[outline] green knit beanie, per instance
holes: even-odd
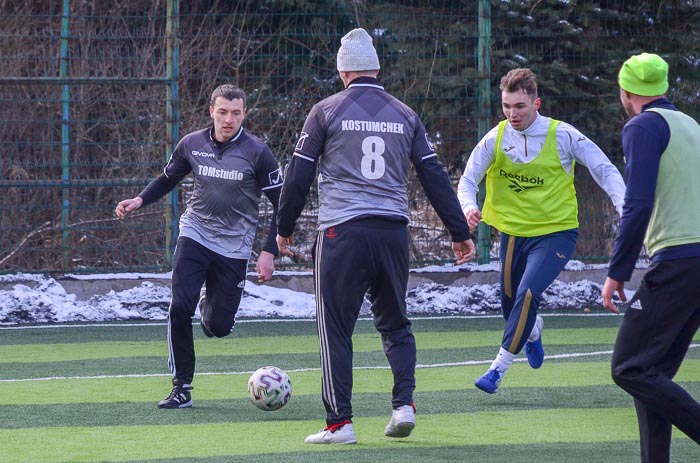
[[[655,54],[643,53],[631,57],[625,62],[619,72],[618,78],[618,82],[621,88],[631,93],[641,96],[655,96],[662,95],[668,90],[668,64],[659,56]]]

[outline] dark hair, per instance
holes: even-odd
[[[246,96],[245,92],[241,89],[233,85],[228,84],[224,84],[216,88],[212,93],[210,100],[210,106],[214,106],[217,97],[222,97],[228,100],[232,101],[235,99],[242,99],[244,108],[246,107]]]
[[[514,93],[521,90],[532,97],[533,100],[538,97],[536,78],[535,74],[530,69],[524,68],[517,68],[510,71],[502,77],[499,88],[503,91],[510,93]]]

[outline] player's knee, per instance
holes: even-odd
[[[387,331],[381,332],[381,335],[383,343],[386,347],[398,344],[415,344],[415,339],[414,335],[410,326],[406,326],[395,331]]]
[[[233,330],[234,324],[228,323],[222,323],[224,324],[218,323],[220,324],[213,324],[207,327],[212,335],[218,338],[222,338],[230,335]]]
[[[636,372],[632,369],[619,365],[613,364],[611,368],[611,376],[614,383],[622,389],[626,389],[630,385],[636,382],[638,382],[642,373],[641,371]]]

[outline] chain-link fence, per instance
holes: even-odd
[[[570,122],[596,142],[621,167],[620,133],[625,119],[618,101],[616,75],[620,65],[629,55],[645,51],[662,54],[671,65],[669,98],[694,118],[699,118],[699,1],[461,1],[229,1],[125,0],[120,2],[0,0],[0,272],[160,271],[168,269],[179,217],[188,193],[187,181],[169,196],[121,222],[112,213],[118,200],[135,196],[148,181],[159,174],[179,136],[210,124],[207,103],[212,89],[222,83],[235,83],[249,94],[246,128],[266,141],[283,165],[287,163],[306,115],[315,102],[343,88],[334,66],[340,37],[354,27],[366,27],[374,36],[382,67],[380,79],[388,91],[414,108],[424,121],[455,184],[472,149],[482,135],[501,118],[498,81],[511,67],[530,67],[538,74],[543,114]],[[609,255],[616,220],[610,202],[580,165],[576,182],[580,204],[581,233],[576,258],[603,262]],[[450,261],[449,239],[415,179],[410,187],[412,265]],[[315,227],[316,201],[313,194],[297,230],[298,260],[283,265],[307,266]],[[271,208],[264,199],[259,236],[266,230]],[[480,236],[482,255],[493,237]]]

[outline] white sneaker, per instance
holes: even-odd
[[[414,406],[412,405],[404,405],[392,410],[392,416],[390,421],[386,427],[384,432],[386,436],[398,438],[408,437],[411,433],[416,423]]]
[[[305,443],[316,444],[356,444],[357,442],[356,436],[353,430],[352,424],[343,424],[345,425],[337,426],[325,427],[317,433],[309,435],[304,441]]]

